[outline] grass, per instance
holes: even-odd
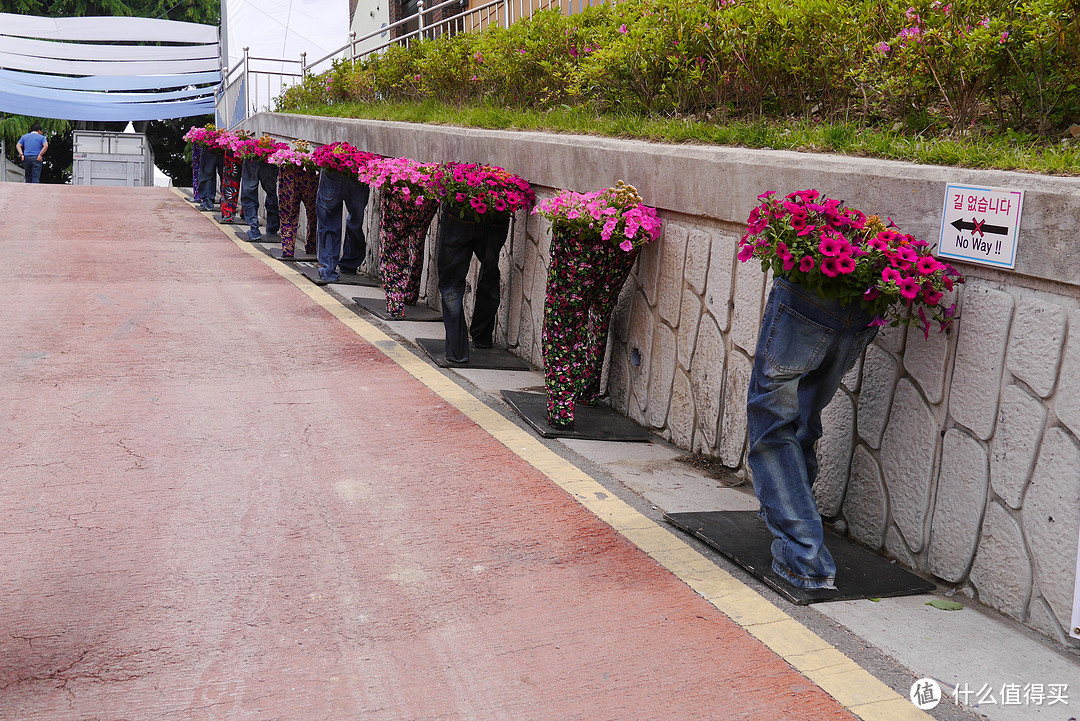
[[[937,137],[841,122],[833,123],[804,120],[739,121],[723,124],[680,118],[645,117],[631,114],[599,115],[584,108],[564,106],[545,111],[515,109],[488,105],[458,106],[427,100],[414,102],[347,103],[296,110],[305,114],[507,130],[523,130],[594,135],[672,143],[689,143],[832,153],[959,167],[1010,170],[1055,175],[1080,175],[1080,142],[1040,143],[1008,136]]]

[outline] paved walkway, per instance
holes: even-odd
[[[800,646],[805,636],[783,614],[753,619],[763,606],[716,606],[753,595],[720,571],[696,565],[671,535],[607,498],[565,462],[294,272],[241,246],[170,190],[4,185],[0,189],[0,281],[7,303],[0,329],[3,422],[0,427],[0,719],[50,719],[842,719],[855,717],[817,685],[831,670],[853,671],[829,649]],[[864,698],[843,699],[864,718],[899,718],[900,699],[875,697],[871,683]],[[687,567],[695,589],[663,567]]]

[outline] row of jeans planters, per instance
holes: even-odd
[[[243,177],[243,216],[252,228],[251,239],[258,239],[258,186],[266,193],[267,229],[269,233],[280,232],[282,258],[294,257],[301,202],[305,208],[308,231],[304,251],[309,254],[318,254],[323,279],[331,282],[340,278],[336,268],[355,273],[364,260],[366,244],[362,227],[369,194],[367,185],[333,171],[313,172],[291,165],[277,166],[261,161],[240,161],[229,152],[209,151],[196,144],[192,151],[193,196],[203,209],[212,210],[219,168],[222,176],[221,218],[227,223],[236,217],[237,195]],[[428,227],[438,208],[438,201],[432,200],[418,206],[395,193],[384,192],[381,203],[382,221],[380,226],[381,268],[388,314],[402,318],[406,306],[418,302],[424,259],[424,242]],[[495,306],[490,315],[492,327],[498,303],[498,252],[505,241],[507,218],[503,224],[503,239],[495,250]],[[348,208],[349,216],[343,230],[341,223],[341,206]],[[468,361],[467,348],[453,357]],[[489,348],[491,330],[487,332]]]
[[[574,404],[595,405],[601,396],[600,384],[611,314],[619,293],[635,262],[637,249],[627,252],[607,242],[599,242],[554,226],[546,296],[543,344],[549,425],[560,430],[574,428]],[[499,257],[508,237],[510,214],[488,214],[483,221],[463,220],[448,206],[441,217],[438,239],[437,268],[445,334],[445,356],[452,363],[470,362],[470,337],[474,348],[491,348],[500,298]],[[354,273],[364,259],[365,247],[362,224],[368,197],[367,186],[337,173],[324,171],[321,176],[286,165],[277,177],[277,196],[283,257],[293,257],[300,202],[305,204],[309,229],[318,227],[318,245],[309,231],[306,249],[309,254],[318,250],[323,280],[338,280],[335,265]],[[381,262],[388,315],[403,317],[405,306],[418,302],[427,230],[439,207],[434,198],[419,205],[394,192],[382,193],[380,230]],[[229,220],[235,212],[235,192],[231,176],[239,177],[239,162],[224,153],[223,220]],[[465,319],[464,300],[466,277],[474,255],[480,263],[471,322]],[[214,186],[202,184],[195,199],[213,198]],[[342,240],[340,208],[343,202],[350,212]],[[204,152],[197,144],[193,153],[193,168],[198,165]]]

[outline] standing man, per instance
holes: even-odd
[[[43,157],[49,146],[40,124],[36,122],[32,124],[30,132],[22,136],[17,144],[17,152],[21,156],[24,170],[24,183],[40,183],[40,178],[43,161]]]

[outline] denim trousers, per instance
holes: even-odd
[[[794,586],[808,589],[835,588],[836,565],[824,542],[824,530],[812,489],[818,468],[814,444],[822,436],[821,413],[839,387],[842,378],[873,339],[878,328],[869,326],[872,317],[858,304],[820,298],[814,291],[777,277],[766,306],[749,385],[747,405],[749,444],[748,460],[763,518],[774,538],[771,548],[774,571]]]
[[[259,236],[259,187],[261,186],[265,194],[266,226],[268,233],[277,233],[280,228],[278,201],[278,166],[256,160],[244,160],[242,165],[240,198],[244,219],[248,221],[253,238]]]
[[[40,178],[43,162],[35,157],[24,156],[23,164],[24,174],[24,183],[40,183]]]
[[[357,272],[366,255],[366,244],[363,228],[364,215],[369,197],[369,186],[335,172],[322,169],[319,176],[319,186],[316,204],[318,230],[317,235],[317,256],[320,268],[319,273],[322,280],[335,281],[339,279],[338,266],[350,272]],[[349,211],[345,227],[344,248],[342,244],[342,205]]]
[[[223,172],[224,162],[224,152],[203,148],[200,157],[200,163],[198,177],[198,185],[200,204],[204,209],[211,210],[217,193],[217,178]]]
[[[495,216],[483,222],[473,222],[460,219],[451,210],[444,210],[440,221],[437,257],[438,280],[446,338],[445,351],[447,361],[464,363],[470,361],[469,334],[478,347],[491,347],[500,299],[500,284],[499,255],[507,239],[510,219],[509,215]],[[465,326],[463,302],[467,275],[474,254],[481,263],[475,291],[475,300],[471,325]]]

